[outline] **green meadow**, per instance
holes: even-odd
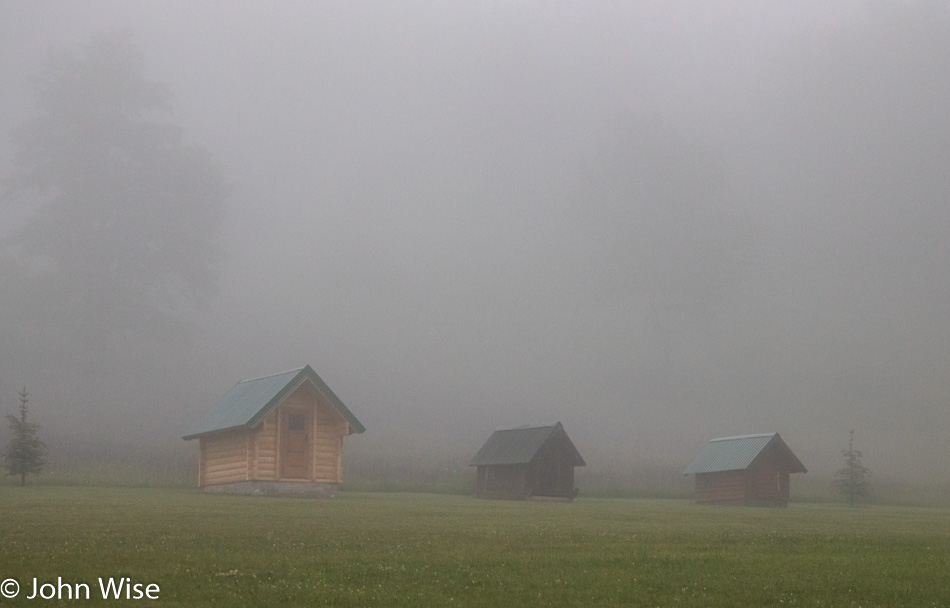
[[[0,579],[16,578],[22,590],[15,600],[0,599],[2,605],[75,605],[76,599],[27,600],[35,578],[42,584],[89,585],[91,599],[78,605],[115,604],[101,599],[98,578],[128,579],[134,583],[159,585],[159,602],[166,606],[491,606],[950,606],[950,509],[794,504],[786,509],[700,507],[686,500],[605,499],[583,498],[571,504],[485,501],[454,495],[342,492],[335,499],[319,500],[204,495],[193,489],[42,486],[0,486]]]

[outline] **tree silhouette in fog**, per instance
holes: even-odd
[[[167,86],[146,78],[143,54],[127,31],[100,34],[75,52],[54,52],[33,82],[36,114],[13,132],[14,165],[4,184],[7,203],[24,206],[27,218],[8,240],[8,252],[14,255],[17,279],[28,319],[66,329],[70,335],[80,338],[81,348],[104,348],[114,337],[156,337],[182,327],[181,318],[214,294],[220,253],[216,239],[229,191],[220,170],[204,150],[184,142],[180,128],[170,121],[172,94]]]
[[[845,461],[845,466],[837,471],[833,481],[833,485],[836,491],[847,496],[850,506],[854,506],[856,500],[867,496],[869,488],[869,482],[870,470],[864,466],[861,461],[863,454],[853,446],[854,431],[849,432],[849,449],[841,451]]]
[[[20,405],[19,410],[19,417],[12,414],[6,414],[11,434],[11,441],[3,455],[4,465],[9,475],[18,475],[22,486],[26,484],[26,475],[41,473],[46,466],[46,446],[38,437],[39,424],[27,422],[28,408],[28,393],[25,387],[19,394]]]

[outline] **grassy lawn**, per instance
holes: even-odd
[[[301,604],[343,606],[914,606],[950,606],[950,510],[793,504],[787,509],[711,508],[677,500],[582,499],[573,504],[495,502],[457,496],[345,492],[333,500],[282,499],[203,495],[194,490],[149,488],[3,487],[0,491],[0,580],[12,577],[21,582],[21,596],[2,605],[31,605],[32,580],[89,584],[93,601],[99,599],[98,577],[129,577],[134,582],[159,584],[162,605],[268,606]],[[48,600],[46,606],[73,602]]]

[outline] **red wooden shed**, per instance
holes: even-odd
[[[712,439],[691,464],[683,471],[684,475],[695,474],[695,502],[703,504],[786,507],[789,500],[789,474],[794,473],[804,473],[808,471],[777,433],[765,433]]]

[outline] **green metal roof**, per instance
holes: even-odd
[[[309,381],[324,395],[349,424],[354,432],[361,433],[365,431],[364,427],[311,367],[308,365],[302,368],[269,376],[241,381],[237,383],[191,431],[182,438],[188,440],[209,432],[244,426],[253,429],[269,413],[304,382]]]
[[[585,463],[564,431],[560,422],[553,425],[539,426],[523,426],[507,429],[500,429],[494,432],[471,461],[470,466],[524,464],[531,462],[536,457],[543,445],[556,436],[562,436],[573,453],[574,457],[574,466],[585,466]]]
[[[703,450],[683,472],[683,475],[741,470],[748,468],[753,462],[768,446],[773,445],[782,452],[787,464],[790,473],[806,472],[805,468],[780,437],[778,433],[765,433],[712,439]]]

